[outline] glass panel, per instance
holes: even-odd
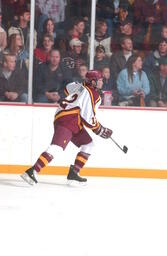
[[[95,68],[103,69],[102,70],[104,77],[103,91],[112,91],[113,100],[112,101],[112,105],[124,106],[150,106],[154,107],[159,106],[167,107],[167,25],[167,6],[166,1],[140,0],[98,0],[96,8],[96,24],[95,45],[98,45],[96,49],[95,63]],[[111,95],[106,92],[103,96],[107,98],[107,103]]]
[[[52,103],[59,102],[64,95],[64,88],[67,83],[73,81],[83,81],[86,73],[89,68],[90,58],[90,47],[91,39],[90,35],[91,13],[91,4],[96,1],[96,11],[95,34],[94,49],[95,53],[94,60],[94,69],[98,69],[102,71],[104,78],[102,90],[103,105],[122,106],[140,106],[163,107],[167,107],[167,25],[167,5],[166,0],[156,1],[148,0],[51,0],[35,0],[35,7],[34,53],[33,70],[33,103]],[[0,20],[0,69],[2,76],[3,82],[0,81],[0,101],[27,103],[29,56],[29,40],[30,0],[0,0],[1,9]],[[11,74],[15,74],[14,82]]]
[[[35,26],[37,33],[37,46],[34,52],[34,83],[33,98],[35,103],[52,103],[59,102],[65,95],[64,88],[67,83],[74,81],[81,81],[83,80],[88,69],[89,62],[88,51],[88,38],[90,23],[90,8],[91,1],[85,0],[75,1],[77,0],[69,1],[64,0],[60,1],[47,1],[47,5],[44,1],[36,0],[36,19]]]
[[[0,71],[0,101],[7,102],[18,102],[27,103],[28,95],[27,87],[28,85],[28,77],[29,55],[29,32],[30,10],[30,5],[28,1],[21,1],[1,0],[0,28],[0,64],[1,62]]]

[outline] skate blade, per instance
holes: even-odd
[[[30,185],[32,185],[32,187],[35,183],[36,184],[28,175],[27,173],[23,173],[25,174],[21,174],[20,177]]]
[[[73,187],[83,187],[87,185],[87,180],[86,182],[82,182],[74,180],[68,180],[67,178],[67,185]]]

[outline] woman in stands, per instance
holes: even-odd
[[[119,101],[120,101],[119,105],[125,105],[140,106],[141,99],[146,99],[150,91],[149,81],[146,74],[142,69],[142,59],[139,54],[134,54],[128,60],[126,68],[122,70],[121,71],[118,76],[117,81],[117,87],[119,94]]]

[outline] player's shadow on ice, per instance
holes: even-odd
[[[49,182],[51,181],[47,182],[43,181],[39,181],[39,184],[41,184],[49,186],[51,185],[52,186],[56,186],[54,187],[58,186],[66,188],[66,189],[71,188],[78,188],[85,187],[85,186],[84,184],[80,184],[76,182],[77,183],[73,182],[75,183],[69,183],[66,181],[63,182],[65,183],[61,182],[63,183],[55,182]]]
[[[0,186],[5,186],[20,187],[24,188],[35,187],[42,185],[46,185],[57,186],[67,187],[67,184],[63,183],[49,182],[42,182],[44,181],[40,182],[39,180],[39,183],[34,185],[34,186],[27,184],[24,180],[14,179],[1,179],[0,177]]]
[[[24,181],[17,179],[6,179],[0,178],[0,186],[6,186],[19,187],[26,188],[27,186],[27,185]]]
[[[55,182],[57,181],[53,182],[48,181],[50,182],[46,181],[38,181],[40,182],[36,185],[38,186],[38,184],[41,185],[54,186],[56,186],[67,187],[67,186],[66,182],[62,182],[61,183],[59,182]]]
[[[46,187],[52,186],[57,187],[63,187],[67,189],[70,188],[78,188],[86,186],[76,183],[75,182],[70,184],[66,181],[59,181],[55,182],[45,181],[41,181],[39,180],[38,184],[33,185],[33,186],[26,183],[25,181],[18,177],[18,180],[17,178],[13,179],[14,178],[9,179],[5,178],[0,178],[0,187],[3,186],[17,187],[21,188],[40,187],[44,185],[46,185]]]

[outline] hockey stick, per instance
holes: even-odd
[[[128,149],[127,146],[124,145],[123,148],[111,137],[109,138],[116,144],[119,149],[120,149],[125,153],[127,153]]]

